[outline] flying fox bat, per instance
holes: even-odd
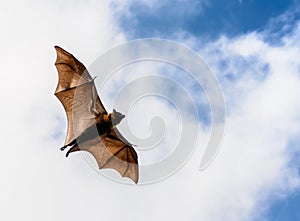
[[[58,84],[54,95],[60,100],[66,112],[68,123],[66,138],[64,144],[61,148],[62,152],[65,148],[70,147],[66,154],[66,158],[70,153],[78,151],[87,151],[94,156],[100,169],[105,168],[111,168],[117,170],[123,177],[127,177],[131,179],[136,183],[138,182],[138,156],[132,145],[122,136],[115,126],[126,116],[115,110],[109,114],[105,109],[97,93],[93,78],[90,75],[84,65],[71,54],[56,45],[57,58],[55,64],[59,77]]]

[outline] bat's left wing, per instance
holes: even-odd
[[[55,46],[57,57],[55,64],[59,75],[59,79],[55,94],[61,102],[65,109],[68,121],[68,128],[65,143],[67,145],[85,130],[96,123],[95,118],[99,114],[105,114],[107,113],[98,95],[93,79],[88,72],[85,66],[71,54],[58,46]]]

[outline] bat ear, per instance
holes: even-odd
[[[113,109],[113,112],[116,113],[116,111],[117,110]]]

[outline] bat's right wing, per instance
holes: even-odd
[[[121,134],[115,126],[110,132],[107,136],[102,139],[105,145],[107,150],[111,153],[108,158],[99,162],[97,158],[96,158],[100,168],[111,168],[117,170],[123,177],[127,177],[131,179],[137,184],[139,178],[138,161],[138,157],[133,145],[128,142]]]
[[[114,169],[119,172],[122,177],[127,177],[137,183],[139,178],[138,159],[137,153],[134,149],[132,144],[125,140],[125,139],[119,132],[115,127],[109,134],[105,134],[101,136],[98,136],[80,143],[80,146],[77,144],[70,149],[67,153],[67,157],[71,152],[82,151],[88,151],[93,155],[97,162],[99,169],[107,168]]]
[[[57,59],[55,63],[58,72],[59,78],[58,84],[56,89],[55,94],[61,102],[66,112],[68,123],[67,135],[66,136],[65,145],[69,144],[73,140],[79,135],[86,129],[95,124],[95,117],[99,114],[105,114],[107,113],[98,95],[93,79],[88,72],[84,65],[75,58],[74,56],[63,49],[57,46],[55,46],[57,54]]]

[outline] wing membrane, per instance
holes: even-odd
[[[96,125],[102,125],[95,120],[107,113],[97,93],[93,78],[90,75],[84,65],[80,62],[71,54],[56,45],[57,59],[55,63],[58,73],[59,79],[55,94],[62,104],[66,112],[68,123],[68,127],[65,142],[65,146],[72,146],[67,153],[67,157],[72,152],[84,150],[90,152],[95,158],[100,169],[105,168],[109,168],[117,170],[123,177],[127,177],[131,179],[136,183],[138,182],[138,157],[133,147],[119,132],[116,128],[112,129],[108,129],[101,137],[98,133]]]
[[[82,143],[78,146],[78,144],[70,149],[67,154],[73,152],[82,150],[90,152],[93,155],[97,162],[99,169],[107,168],[114,169],[119,172],[121,176],[131,178],[136,184],[138,181],[138,160],[137,153],[131,145],[128,145],[128,142],[124,143],[124,142],[114,135],[114,130],[111,130],[111,134],[99,136],[92,139],[86,141]]]
[[[58,72],[59,78],[58,84],[56,89],[55,94],[61,102],[66,112],[68,121],[68,126],[67,133],[65,141],[65,146],[77,137],[75,136],[80,134],[87,128],[94,124],[95,124],[95,117],[99,114],[103,114],[107,113],[104,107],[101,102],[94,84],[93,79],[88,72],[84,65],[80,62],[71,54],[56,45],[55,47],[57,54],[57,59],[55,63]]]

